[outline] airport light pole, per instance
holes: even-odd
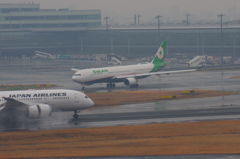
[[[130,57],[130,39],[128,37],[128,57]]]
[[[113,53],[113,38],[111,38],[111,53]]]
[[[166,39],[168,43],[166,47],[166,53],[167,51],[166,55],[168,56],[169,50],[168,52],[169,48],[169,41],[171,38],[170,37],[166,37]],[[160,44],[159,45],[160,47]]]
[[[143,16],[138,14],[137,16],[138,20],[138,24],[140,24],[140,17],[141,17]]]
[[[107,48],[107,54],[109,52],[108,39],[108,35],[109,37],[108,32],[108,19],[110,19],[110,17],[106,17],[108,16],[104,17],[104,20],[106,20],[106,42],[107,46],[106,50]]]
[[[1,52],[2,40],[0,40],[0,60],[1,58]]]
[[[135,13],[134,18],[134,23],[136,26],[136,22],[137,16]]]
[[[204,38],[202,38],[202,55],[204,55]]]
[[[188,26],[189,22],[188,18],[191,14],[190,15],[187,11],[186,18],[187,16],[187,21],[186,22]]]
[[[222,17],[226,15],[221,14],[216,16],[220,17],[221,21],[221,83],[222,91],[224,91],[223,86],[223,58],[222,43],[222,36],[223,38],[222,29]],[[224,96],[222,96],[222,107],[224,104]]]
[[[3,38],[4,39],[0,39],[0,60],[2,57],[2,49],[3,43],[5,39]]]
[[[236,57],[235,58],[236,54],[236,37],[235,35],[233,39],[234,41],[233,40],[234,44],[233,42],[234,48],[234,53],[233,57],[234,61]]]
[[[80,38],[81,46],[81,53],[83,53],[83,38]]]
[[[158,15],[154,18],[158,19],[158,46],[160,46],[160,18],[163,16]]]
[[[197,57],[199,54],[199,38],[197,36]]]
[[[222,32],[222,17],[226,15],[221,14],[216,16],[220,17],[221,21],[221,67],[223,64],[223,57],[222,44],[223,35]]]

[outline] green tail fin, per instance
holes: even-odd
[[[152,61],[153,65],[154,63],[154,68],[149,72],[154,72],[160,70],[161,68],[161,66],[165,65],[164,61],[166,53],[167,41],[163,41],[158,50],[153,60]]]

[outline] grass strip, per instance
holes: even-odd
[[[240,79],[240,76],[231,76],[233,77],[228,77],[231,78]]]
[[[240,153],[240,126],[239,128],[240,120],[231,120],[227,121],[207,121],[199,122],[158,124],[142,125],[120,126],[111,127],[93,128],[66,129],[62,130],[34,131],[0,133],[0,158],[32,158],[37,157],[41,158],[46,157],[76,157],[99,156],[116,156],[147,155],[165,155],[188,154],[236,154]]]
[[[222,96],[235,95],[240,94],[240,92],[238,91],[222,91],[202,90],[195,90],[194,89],[195,93],[184,93],[181,91],[125,91],[107,92],[103,92],[87,93],[87,94],[94,102],[96,107],[97,106],[105,106],[120,105],[136,103],[150,102],[163,101],[168,100],[189,99],[198,98],[211,97]],[[176,96],[176,98],[171,99],[161,99],[160,96]]]
[[[0,91],[5,91],[20,90],[35,89],[46,89],[50,88],[61,87],[61,86],[53,84],[29,84],[31,85],[27,84],[13,84],[9,85],[0,85]]]

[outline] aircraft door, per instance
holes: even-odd
[[[44,104],[49,104],[49,102],[48,98],[44,97]]]
[[[78,94],[74,94],[75,101],[76,103],[79,102],[79,95]]]

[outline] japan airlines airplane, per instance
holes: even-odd
[[[185,72],[189,72],[199,70],[197,69],[184,70],[172,71],[166,71],[158,72],[160,69],[166,65],[166,63],[164,63],[165,53],[166,51],[167,41],[163,41],[151,63],[140,64],[134,65],[121,66],[109,67],[97,68],[85,69],[81,70],[73,68],[72,70],[77,72],[73,75],[72,80],[78,83],[82,84],[82,89],[84,90],[85,89],[85,85],[90,85],[96,83],[107,83],[107,88],[115,87],[115,83],[119,82],[123,82],[126,85],[131,87],[138,87],[138,80],[153,75],[157,75],[175,73]]]
[[[52,112],[57,111],[74,111],[74,118],[78,118],[77,111],[91,107],[95,104],[93,101],[83,93],[71,90],[66,90],[61,89],[57,90],[35,90],[13,91],[4,91],[0,92],[0,114],[9,117],[16,115],[24,114],[28,118],[34,119],[41,118],[45,118],[50,116]]]

